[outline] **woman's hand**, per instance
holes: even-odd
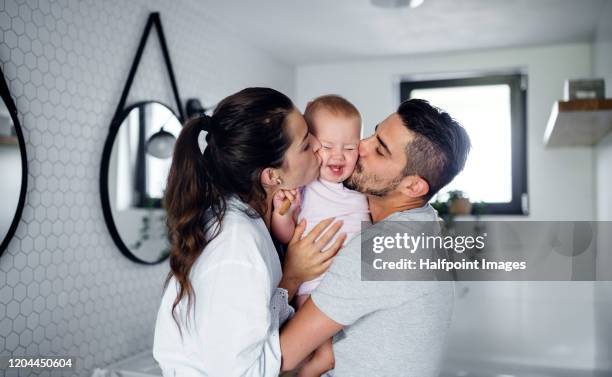
[[[296,228],[293,237],[289,243],[285,257],[283,269],[283,277],[279,285],[284,288],[289,292],[289,296],[292,297],[300,284],[305,281],[311,280],[325,272],[333,262],[333,258],[340,249],[346,238],[346,234],[341,234],[332,245],[325,249],[324,248],[340,229],[343,223],[342,221],[337,221],[333,225],[329,226],[334,219],[330,218],[322,221],[313,228],[306,236],[302,237],[306,227],[306,221],[302,220]]]

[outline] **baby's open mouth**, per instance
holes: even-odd
[[[333,165],[331,164],[327,166],[333,175],[337,176],[341,176],[344,170],[344,165]]]

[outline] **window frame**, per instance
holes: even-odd
[[[528,203],[527,178],[528,174],[527,167],[527,136],[526,132],[527,124],[527,75],[520,73],[515,74],[493,75],[484,75],[469,77],[423,80],[411,80],[405,79],[400,82],[400,102],[410,99],[410,95],[414,89],[426,89],[503,84],[507,84],[510,88],[511,144],[511,158],[512,198],[510,202],[487,202],[485,214],[500,215],[529,215]]]

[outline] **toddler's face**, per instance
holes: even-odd
[[[315,126],[314,132],[321,144],[319,151],[322,163],[319,177],[327,181],[339,183],[347,179],[352,173],[355,167],[358,156],[358,148],[360,140],[360,122],[359,118],[332,114],[324,109],[314,114],[313,119]]]

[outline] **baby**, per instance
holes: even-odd
[[[318,222],[331,217],[343,221],[343,226],[337,234],[347,233],[347,241],[360,232],[362,221],[370,222],[370,218],[367,199],[365,195],[344,187],[342,182],[352,174],[357,162],[361,130],[361,117],[355,106],[345,99],[336,95],[324,95],[313,100],[307,105],[304,115],[310,131],[321,143],[319,154],[322,160],[319,179],[299,190],[281,191],[274,198],[275,206],[271,226],[273,234],[280,242],[287,243],[292,237],[296,224],[306,218],[306,235]],[[316,350],[300,371],[299,376],[319,376],[333,367],[334,359],[331,338]],[[323,275],[304,283],[298,289],[296,300],[298,308],[306,301],[312,291],[317,287]],[[293,202],[287,213],[281,215],[278,209],[286,196]],[[334,237],[328,245],[334,242]]]

